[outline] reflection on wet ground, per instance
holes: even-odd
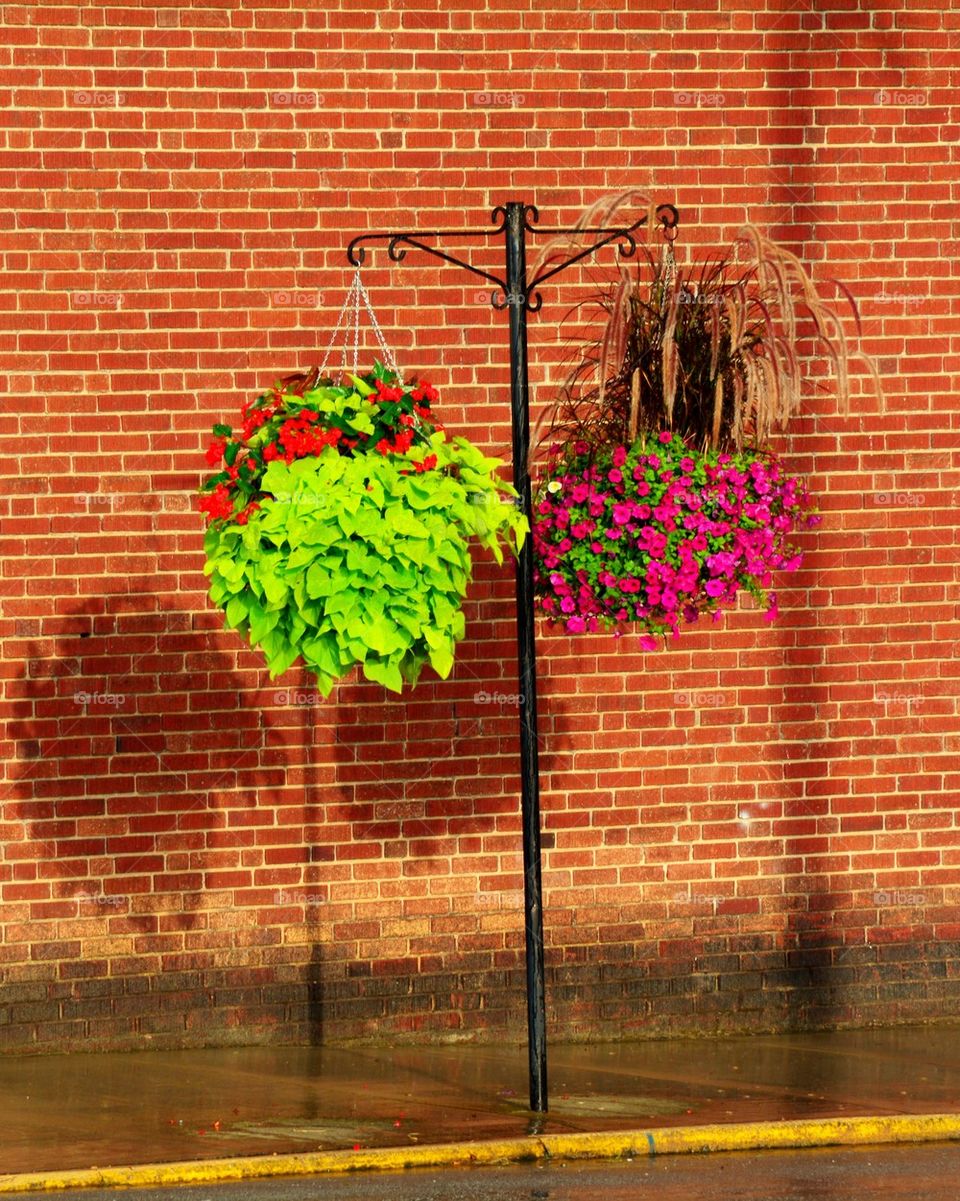
[[[550,1114],[534,1119],[527,1108],[526,1053],[524,1046],[455,1045],[387,1048],[270,1047],[0,1059],[0,1173],[319,1149],[402,1145],[527,1134],[822,1116],[960,1111],[960,1027],[938,1026],[725,1039],[552,1046],[549,1054]]]

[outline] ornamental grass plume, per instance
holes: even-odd
[[[839,313],[823,300],[800,259],[749,224],[743,227],[727,252],[693,267],[678,267],[669,240],[659,257],[641,243],[636,259],[620,259],[618,282],[599,294],[600,330],[579,352],[563,384],[540,445],[586,440],[593,445],[633,442],[637,436],[669,428],[690,446],[728,451],[763,444],[799,410],[804,377],[797,342],[810,335],[814,352],[824,355],[832,366],[840,408],[848,409],[851,363],[864,365],[882,401],[882,391],[876,365],[859,347],[860,316],[850,291],[839,281],[833,281],[849,305],[857,336],[848,337]],[[626,193],[591,209],[581,224],[616,223],[619,211],[634,195]],[[557,253],[552,245],[545,259]]]

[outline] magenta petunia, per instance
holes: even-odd
[[[770,591],[776,571],[796,571],[803,559],[798,548],[789,542],[794,532],[817,521],[802,482],[786,475],[772,454],[748,450],[733,456],[685,446],[679,437],[664,431],[639,439],[634,445],[591,448],[583,441],[554,455],[536,499],[538,518],[533,524],[537,600],[542,611],[574,633],[635,624],[654,649],[662,636],[678,637],[681,622],[693,622],[704,612],[718,615],[745,588],[766,605],[765,618],[771,622],[777,615],[776,596]]]

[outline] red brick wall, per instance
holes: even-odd
[[[0,1046],[19,1049],[520,1030],[522,979],[516,709],[477,694],[515,692],[511,572],[483,565],[468,606],[468,632],[453,677],[398,700],[361,681],[311,704],[309,679],[272,682],[204,602],[200,518],[193,505],[209,425],[280,374],[317,362],[347,282],[343,245],[364,228],[480,224],[506,199],[537,201],[547,224],[571,221],[602,195],[632,186],[682,209],[682,254],[719,245],[748,217],[854,292],[888,392],[884,414],[858,377],[850,417],[814,392],[783,446],[796,469],[809,471],[826,518],[772,628],[747,609],[655,656],[602,637],[540,636],[546,921],[553,1030],[610,1035],[902,1020],[956,1015],[960,991],[957,536],[958,493],[960,15],[945,4],[702,0],[672,6],[524,2],[480,4],[158,3],[3,4],[0,85],[2,438],[2,823],[0,827]],[[414,255],[392,270],[380,253],[367,280],[405,365],[430,369],[449,423],[499,448],[508,444],[505,328],[469,276]],[[531,322],[536,414],[549,404],[564,311],[587,293],[568,283]]]

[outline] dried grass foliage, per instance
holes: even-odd
[[[763,444],[775,429],[783,429],[801,406],[804,381],[796,344],[806,337],[831,364],[840,411],[849,412],[851,364],[862,363],[882,402],[882,390],[875,363],[859,348],[860,324],[856,303],[846,286],[834,280],[850,310],[856,334],[850,338],[837,311],[824,300],[800,259],[748,224],[725,254],[681,269],[667,248],[658,254],[642,243],[635,259],[620,259],[618,280],[598,298],[601,329],[581,351],[561,387],[557,404],[540,441],[633,442],[638,434],[669,428],[700,448],[732,449],[748,442]],[[631,194],[602,201],[584,214],[580,226],[630,224],[617,215]],[[546,248],[538,266],[574,248],[577,239],[557,239]]]

